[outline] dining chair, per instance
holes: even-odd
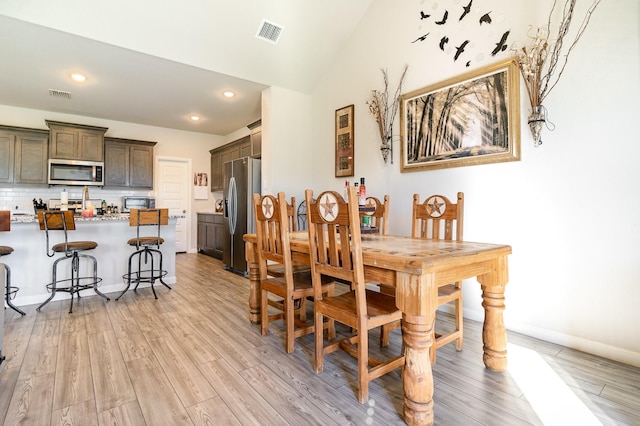
[[[268,335],[268,323],[283,318],[285,326],[286,351],[291,354],[294,350],[294,338],[315,332],[314,326],[306,321],[304,311],[306,298],[314,296],[314,290],[310,280],[298,280],[293,272],[293,265],[289,235],[290,219],[284,193],[280,192],[278,196],[253,194],[256,225],[257,244],[261,291],[261,335]],[[283,276],[275,277],[268,273],[268,263],[279,266],[284,272]],[[321,294],[333,295],[334,287],[333,283],[325,283],[319,290]],[[269,293],[283,299],[277,303],[270,303]],[[269,306],[279,308],[280,312],[269,316]],[[300,318],[294,314],[296,303],[300,311]],[[336,333],[333,329],[329,333]],[[320,329],[322,334],[322,323]]]
[[[412,223],[412,238],[418,238],[451,241],[463,241],[464,209],[464,192],[457,192],[457,203],[452,203],[447,197],[440,195],[431,195],[421,204],[419,194],[413,194]],[[463,295],[461,282],[455,282],[438,288],[438,306],[453,304],[455,323],[455,327],[443,334],[436,333],[434,324],[433,344],[430,349],[431,364],[436,364],[436,349],[454,341],[456,342],[456,350],[461,351],[463,347]],[[383,327],[381,334],[381,345],[388,344],[388,334],[391,329],[401,326],[399,323]]]
[[[291,203],[286,202],[287,217],[289,222],[289,230],[295,233],[298,229],[296,214],[296,200],[294,196],[290,197]],[[310,284],[310,265],[298,264],[294,263],[292,267],[292,272],[295,274],[300,274],[300,279],[306,279]],[[269,275],[276,277],[284,277],[284,267],[280,264],[269,264],[267,267]]]
[[[414,194],[413,199],[412,228],[412,237],[450,241],[463,241],[464,211],[464,192],[457,192],[457,203],[452,203],[447,197],[440,195],[432,195],[426,198],[421,204],[419,194]],[[432,363],[436,363],[436,350],[449,343],[455,341],[457,351],[461,351],[463,347],[463,295],[461,282],[456,282],[438,288],[438,307],[452,302],[454,306],[455,328],[441,335],[434,332],[434,341],[430,352]]]
[[[376,209],[372,212],[361,212],[360,216],[368,215],[371,219],[370,225],[372,229],[376,229],[378,233],[384,235],[388,234],[389,222],[390,196],[385,194],[382,203],[377,197],[367,197],[365,203],[366,207],[373,207]]]
[[[307,210],[310,258],[314,291],[315,341],[314,370],[318,373],[323,371],[323,356],[343,348],[348,353],[357,357],[358,363],[358,400],[361,404],[367,401],[369,382],[395,369],[404,365],[404,355],[396,356],[386,360],[378,360],[368,356],[368,331],[388,323],[400,320],[402,315],[396,304],[393,296],[366,289],[360,229],[360,218],[358,208],[358,197],[354,187],[347,189],[348,204],[336,191],[324,191],[313,202],[313,191],[309,189],[305,191]],[[322,328],[326,316],[328,323],[340,322],[353,330],[357,334],[338,339],[328,333],[328,342],[325,346]],[[352,283],[351,289],[342,294],[331,296],[322,295],[322,276]],[[370,369],[368,364],[375,365]]]

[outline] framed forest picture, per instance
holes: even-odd
[[[401,146],[401,171],[406,172],[520,160],[520,140],[519,73],[517,63],[510,59],[400,96]]]

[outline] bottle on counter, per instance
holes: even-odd
[[[359,191],[359,205],[364,206],[366,203],[366,193],[365,178],[361,176],[360,180]]]
[[[344,198],[348,203],[348,190],[350,186],[349,180],[347,180],[345,181],[344,194]]]
[[[107,214],[107,204],[105,200],[102,200],[101,207],[101,214],[103,215]]]
[[[356,191],[356,194],[359,194],[359,184],[358,182],[354,182],[354,187]]]

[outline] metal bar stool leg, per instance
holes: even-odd
[[[57,265],[60,261],[69,259],[65,257],[62,257],[55,260],[53,265],[52,272],[51,293],[48,299],[47,299],[40,305],[35,310],[39,311],[55,297],[57,285]]]
[[[4,266],[6,273],[6,286],[5,295],[7,304],[10,308],[24,316],[27,314],[17,307],[12,303],[10,298],[11,294],[17,292],[18,289],[15,287],[11,287],[11,271],[8,265],[4,264],[0,264]]]
[[[92,262],[93,268],[93,289],[98,295],[102,297],[108,301],[110,301],[110,298],[99,290],[97,284],[98,284],[97,267],[97,261],[95,257],[87,254],[82,254],[84,255],[79,255],[79,257],[84,257],[88,259]]]
[[[119,300],[129,289],[131,285],[132,279],[132,274],[131,267],[132,261],[137,252],[135,252],[130,255],[128,263],[128,271],[126,277],[127,277],[126,282],[126,286],[125,288],[115,300]]]

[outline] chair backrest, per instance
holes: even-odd
[[[131,227],[137,226],[168,225],[168,208],[146,208],[144,209],[130,209],[130,218],[129,222]]]
[[[385,195],[382,203],[377,197],[366,197],[366,206],[371,207],[375,207],[375,211],[373,213],[369,212],[361,212],[360,215],[369,215],[371,218],[371,227],[375,227],[380,234],[387,235],[389,226],[388,222],[389,218],[390,198],[389,195]]]
[[[136,227],[136,247],[138,250],[141,244],[147,245],[155,245],[159,247],[162,242],[160,235],[161,226],[168,224],[168,208],[145,208],[143,209],[131,209],[129,221],[131,227]],[[148,238],[141,234],[141,228],[148,226],[155,226],[156,230],[156,234],[151,242]],[[145,238],[146,242],[142,242],[141,238]]]
[[[0,232],[9,231],[10,231],[10,211],[8,210],[0,210]]]
[[[292,196],[291,199],[291,203],[286,203],[286,208],[287,214],[289,221],[289,230],[293,232],[298,231],[296,213],[297,215],[296,206],[296,200],[294,196]]]
[[[44,230],[46,233],[47,256],[51,257],[55,254],[50,244],[50,238],[49,231],[64,231],[64,240],[65,252],[69,253],[69,244],[67,231],[71,231],[76,229],[75,224],[74,214],[72,211],[50,210],[38,210],[37,213],[40,230]]]
[[[307,208],[310,260],[313,277],[314,295],[319,301],[322,297],[321,284],[321,276],[328,276],[351,283],[351,288],[356,291],[356,299],[358,314],[366,313],[365,283],[360,228],[360,219],[358,207],[358,196],[354,187],[349,187],[348,192],[348,204],[336,191],[324,191],[313,201],[313,191],[309,189],[305,191]]]
[[[286,201],[284,193],[280,192],[277,196],[269,195],[260,196],[259,194],[253,194],[253,200],[254,214],[256,225],[258,260],[261,279],[266,279],[267,275],[267,262],[274,262],[278,264],[284,265],[285,278],[287,283],[293,283],[292,264],[289,237],[289,228],[291,217],[288,213],[290,207]]]
[[[433,195],[428,197],[424,202],[420,203],[418,194],[414,194],[413,199],[412,230],[412,237],[418,238],[453,241],[463,241],[464,194],[461,192],[457,192],[457,204],[452,203],[447,197],[440,195]]]

